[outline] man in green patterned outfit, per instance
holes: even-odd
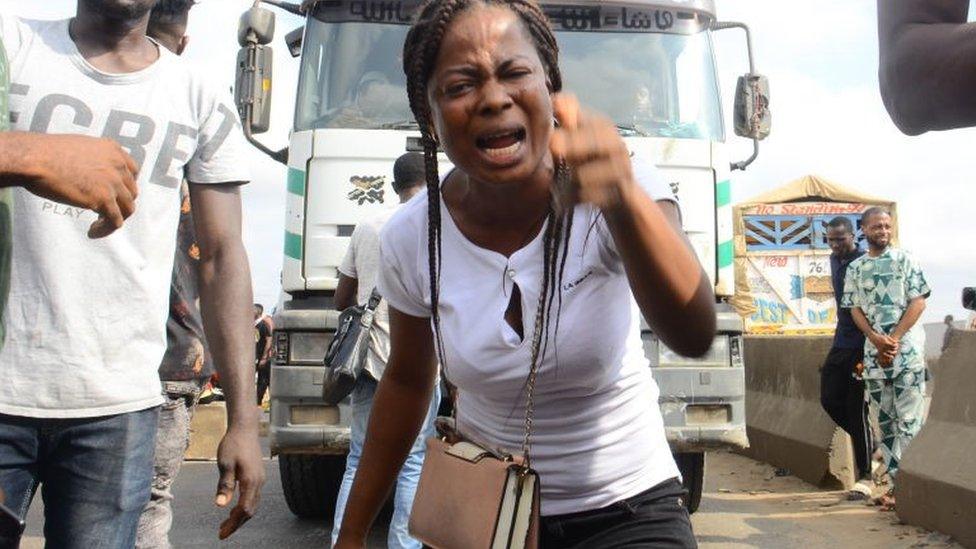
[[[891,246],[892,224],[890,213],[883,208],[873,207],[865,211],[862,217],[862,230],[869,245],[869,252],[852,262],[847,270],[842,306],[851,308],[855,323],[866,336],[864,359],[864,378],[871,401],[878,410],[882,454],[893,484],[897,474],[900,460],[905,449],[920,429],[923,421],[925,383],[924,332],[917,322],[925,308],[925,301],[931,292],[919,264],[905,251]],[[887,507],[894,507],[893,491],[889,491],[880,502]]]

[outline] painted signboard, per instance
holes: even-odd
[[[826,240],[827,224],[837,216],[848,218],[855,229],[855,237],[861,241],[860,216],[870,206],[881,205],[894,211],[894,203],[859,194],[813,176],[807,176],[734,208],[735,242],[736,294],[732,301],[734,307],[744,317],[747,332],[770,334],[832,334],[835,328],[837,312],[831,281],[830,250]]]

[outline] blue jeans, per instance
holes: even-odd
[[[202,383],[197,381],[173,382],[163,381],[165,401],[160,409],[155,447],[154,474],[150,498],[140,517],[138,526],[135,548],[140,549],[170,549],[169,533],[172,525],[173,514],[172,510],[174,497],[171,488],[179,473],[185,453],[189,444],[191,419],[201,390]]]
[[[26,515],[38,485],[41,489],[45,516],[44,533],[47,547],[61,549],[118,549],[134,547],[138,518],[149,498],[153,471],[153,458],[158,408],[104,417],[72,419],[45,419],[0,415],[0,487],[6,496],[6,505],[22,517]]]
[[[398,475],[394,501],[394,510],[388,533],[388,548],[393,549],[421,549],[421,543],[410,536],[408,532],[408,522],[425,454],[425,440],[435,434],[434,423],[441,397],[439,384],[437,384],[424,422],[411,450]],[[355,477],[362,451],[372,405],[378,382],[368,375],[361,375],[351,396],[352,412],[350,447],[345,473],[337,498],[332,535],[332,545],[337,541],[345,506]]]

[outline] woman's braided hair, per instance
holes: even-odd
[[[433,122],[428,97],[427,85],[434,69],[439,50],[449,25],[459,14],[476,5],[497,6],[508,8],[515,13],[528,32],[540,57],[552,90],[557,93],[562,87],[562,79],[558,64],[558,46],[548,19],[538,5],[531,0],[428,0],[419,9],[417,17],[406,38],[403,51],[403,67],[407,81],[407,90],[410,106],[421,130],[425,161],[425,175],[428,192],[428,240],[431,307],[438,356],[444,364],[444,350],[440,327],[439,308],[439,275],[442,257],[441,242],[440,181],[437,162],[437,140],[432,134]],[[548,344],[549,320],[555,296],[559,295],[555,329],[558,334],[561,299],[560,287],[568,252],[569,235],[572,225],[572,208],[565,208],[557,189],[564,188],[569,175],[563,163],[559,163],[556,170],[557,183],[549,209],[544,237],[544,267],[542,288],[536,313],[532,347],[532,368],[536,366],[545,354]]]

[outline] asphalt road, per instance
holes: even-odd
[[[839,547],[879,548],[960,547],[943,535],[899,524],[895,515],[861,503],[846,502],[840,492],[822,491],[791,476],[776,476],[772,467],[734,454],[709,454],[705,494],[699,511],[692,518],[701,548],[771,548],[794,547],[835,549]],[[229,548],[234,547],[288,549],[302,547],[328,547],[331,526],[328,522],[296,519],[288,510],[282,494],[276,460],[267,460],[268,481],[264,490],[259,514],[229,540],[218,543],[216,530],[226,512],[215,508],[212,503],[217,478],[216,465],[204,462],[186,462],[175,486],[176,504],[171,540],[175,548]],[[42,513],[38,498],[29,515],[28,536],[21,546],[26,549],[42,548]],[[370,547],[385,548],[385,523],[374,528]]]

